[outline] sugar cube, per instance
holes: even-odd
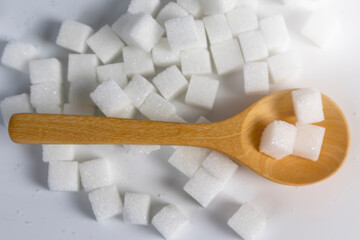
[[[170,100],[176,97],[177,96],[187,88],[188,84],[188,82],[184,76],[176,66],[171,66],[166,69],[153,78],[153,82],[161,94],[165,99]]]
[[[204,160],[209,155],[210,151],[209,149],[197,147],[179,146],[178,146],[169,159],[168,162],[186,176],[190,178],[192,177],[199,168]]]
[[[165,27],[168,40],[171,49],[178,50],[184,50],[188,48],[192,48],[198,44],[200,40],[197,27],[194,18],[191,16],[187,16],[183,17],[175,18],[169,20],[165,22]]]
[[[170,204],[161,209],[153,218],[152,221],[153,226],[159,231],[164,238],[169,239],[175,236],[189,221],[187,217],[183,214],[179,208],[175,206]]]
[[[69,103],[73,104],[84,105],[94,105],[94,104],[90,98],[90,93],[95,90],[97,86],[97,82],[95,81],[81,80],[79,81],[74,81],[70,83],[69,93],[68,98],[69,96]]]
[[[238,234],[244,239],[246,240],[250,239],[254,239],[262,230],[265,227],[266,223],[266,216],[256,210],[252,205],[248,203],[244,203],[235,213],[228,221],[228,225]]]
[[[74,147],[73,145],[53,144],[46,144],[42,145],[42,159],[44,162],[61,161],[70,161],[74,160]]]
[[[88,45],[91,49],[99,58],[104,64],[108,63],[112,61],[120,55],[123,47],[125,46],[124,44],[111,29],[108,25],[105,25],[98,31],[91,36],[87,41]]]
[[[284,53],[282,53],[272,56],[267,60],[270,74],[273,82],[276,83],[283,81],[286,81],[295,79],[300,75],[301,71],[301,66],[298,59],[292,53],[288,52]]]
[[[105,159],[93,159],[95,160],[90,160],[79,164],[79,167],[81,182],[83,186],[85,191],[91,191],[95,189],[111,185],[112,183],[109,167],[108,161]]]
[[[132,45],[144,50],[146,52],[150,52],[159,40],[164,33],[164,29],[152,18],[152,16],[146,13],[139,13],[132,16],[127,23],[122,31],[126,35],[128,40],[131,41]]]
[[[40,113],[53,114],[62,114],[63,109],[62,108],[61,106],[49,104],[43,104],[45,105],[40,105],[35,107],[36,113]]]
[[[165,67],[173,65],[180,65],[180,51],[171,49],[169,44],[167,38],[161,38],[158,43],[156,44],[152,50],[152,59],[155,65],[159,67]]]
[[[325,133],[325,128],[318,126],[312,125],[298,124],[296,125],[297,129],[297,133],[294,148],[293,155],[308,159],[315,161],[317,161],[320,155],[320,153]]]
[[[207,48],[208,46],[206,32],[205,28],[204,23],[202,20],[195,20],[195,22],[198,32],[198,36],[199,40],[194,46],[194,48]]]
[[[36,84],[46,82],[54,82],[61,83],[63,79],[62,68],[60,61],[55,58],[48,58],[50,59],[45,59],[33,60],[29,62],[29,74],[31,82],[31,84]]]
[[[147,13],[153,16],[154,16],[157,11],[159,10],[161,2],[159,1],[161,0],[131,0],[130,4],[127,11],[132,14],[142,13]]]
[[[170,118],[166,120],[169,122],[173,122],[182,123],[186,123],[187,121],[185,120],[176,113],[175,113],[169,117]]]
[[[233,175],[239,166],[235,163],[233,161],[223,154],[219,153],[215,151],[212,151],[205,159],[202,163],[201,166],[217,179],[222,182],[227,182]]]
[[[213,44],[221,42],[227,40],[232,39],[232,33],[228,23],[228,21],[225,15],[223,14],[217,14],[215,15],[211,15],[204,18],[203,19],[207,35],[211,44]]]
[[[151,120],[158,121],[167,121],[176,111],[175,107],[168,101],[157,94],[153,92],[151,92],[146,98],[143,104],[139,107],[139,111],[145,116]]]
[[[145,76],[151,75],[155,74],[155,68],[153,63],[152,60],[151,54],[144,51],[144,50],[134,47],[126,47],[123,49],[124,67],[124,68],[126,75],[131,77],[136,74],[139,74]]]
[[[254,94],[264,94],[268,93],[270,89],[269,86],[269,77],[268,66],[266,62],[249,62],[244,65],[244,84],[245,94],[249,95]]]
[[[253,31],[242,33],[239,35],[239,39],[242,51],[246,62],[248,62],[262,60],[266,59],[269,55],[269,54],[265,40],[261,32],[256,30],[257,31]]]
[[[112,24],[111,28],[120,38],[122,40],[128,45],[130,45],[133,43],[127,37],[127,36],[123,30],[131,18],[132,18],[133,14],[127,13],[120,17]]]
[[[197,123],[201,124],[206,123],[210,123],[210,121],[206,118],[204,116],[200,116],[196,122]]]
[[[78,81],[97,81],[96,68],[99,64],[96,55],[92,54],[69,54],[68,71],[68,80],[69,82]]]
[[[1,63],[5,66],[18,70],[24,73],[28,73],[29,68],[28,65],[29,61],[33,60],[39,57],[40,53],[38,48],[32,45],[27,43],[15,42],[10,42],[5,46],[1,59]]]
[[[49,163],[48,174],[48,186],[51,191],[79,191],[80,189],[79,172],[78,166],[79,166],[77,162],[67,162],[57,161],[55,162],[51,162]]]
[[[244,6],[235,9],[227,13],[226,16],[228,20],[229,26],[233,35],[236,36],[241,33],[258,29],[259,27],[258,19],[255,12],[254,8],[249,6]]]
[[[188,181],[184,187],[184,191],[186,192],[199,203],[204,207],[207,207],[211,202],[220,192],[223,188],[223,183],[218,180],[206,170],[204,168],[200,167],[196,172],[192,178]]]
[[[196,18],[200,18],[202,14],[202,11],[198,0],[177,0],[177,4],[181,6],[182,7],[193,16]]]
[[[186,16],[190,14],[183,8],[176,3],[174,2],[170,2],[167,4],[161,9],[156,18],[156,20],[161,26],[165,26],[165,22],[171,19]]]
[[[87,51],[87,46],[86,41],[93,32],[92,28],[84,24],[71,20],[65,20],[62,24],[60,29],[56,40],[56,44],[62,47],[79,53],[83,53]]]
[[[112,80],[107,80],[109,81],[104,82],[97,87],[90,95],[90,97],[92,100],[104,114],[105,116],[110,117],[128,118],[132,117],[135,113],[135,108],[133,113],[129,116],[126,110],[130,106],[132,106],[131,100],[123,90]]]
[[[158,150],[162,147],[159,145],[123,145],[125,149],[131,152],[136,153],[150,154],[150,153]]]
[[[295,126],[286,122],[282,121],[274,121],[268,125],[265,129],[262,134],[259,150],[263,153],[277,160],[281,159],[293,153],[295,141],[296,134],[297,130]]]
[[[341,25],[340,20],[329,12],[325,10],[321,10],[317,12],[310,16],[310,17],[307,21],[302,29],[302,34],[311,41],[318,46],[322,48],[326,48],[336,36],[340,29]]]
[[[95,109],[93,106],[89,105],[73,103],[65,103],[63,107],[63,114],[72,115],[86,115],[91,116],[95,114]]]
[[[59,105],[63,104],[63,92],[62,85],[56,82],[43,82],[45,83],[40,83],[35,85],[31,85],[30,88],[30,99],[32,106],[36,107],[44,105]]]
[[[127,77],[124,70],[124,64],[122,63],[113,63],[115,64],[102,65],[97,67],[97,77],[99,82],[101,83],[110,80],[114,80],[122,89],[126,86],[128,82]]]
[[[294,108],[295,114],[299,122],[304,124],[320,122],[324,120],[324,116],[321,93],[318,90],[310,88],[306,88],[302,89],[296,90],[292,92],[292,97]]]
[[[198,0],[200,4],[202,10],[205,15],[222,14],[230,11],[235,8],[236,5],[238,0]]]
[[[231,40],[227,40],[211,45],[211,51],[213,58],[217,71],[217,73],[221,75],[224,74],[228,74],[238,70],[243,69],[242,68],[244,64],[244,60],[238,40],[234,39],[229,39]]]
[[[215,101],[219,85],[219,81],[208,77],[197,76],[193,76],[190,81],[186,95],[185,100],[186,103],[197,107],[205,109],[210,110],[212,109]]]
[[[195,49],[189,49],[181,52],[180,57],[182,71],[185,76],[189,76],[194,74],[198,75],[207,74],[211,74],[212,72],[211,61],[209,50],[201,48],[197,48]]]
[[[89,200],[94,214],[97,221],[101,221],[112,217],[121,214],[123,210],[123,207],[121,199],[117,188],[114,184],[110,186],[104,187],[91,191],[88,195]]]
[[[8,97],[1,100],[0,105],[1,112],[3,120],[3,125],[8,126],[9,121],[12,115],[16,113],[32,113],[33,109],[30,103],[30,98],[28,94],[25,93],[17,95]]]
[[[133,105],[137,108],[138,108],[142,105],[146,98],[151,92],[155,92],[156,90],[154,86],[147,80],[143,77],[139,75],[134,75],[134,76],[127,86],[124,89],[124,91],[131,100]]]
[[[124,209],[123,214],[124,218],[124,222],[141,225],[148,225],[149,223],[149,212],[150,208],[151,198],[150,196],[146,194],[136,193],[127,193],[125,194],[124,203]]]
[[[289,34],[283,15],[278,15],[266,18],[260,20],[260,28],[263,35],[265,39],[269,51],[275,53],[279,52],[283,52],[289,50],[290,44],[290,38]]]
[[[246,6],[247,7],[252,7],[255,11],[258,7],[258,0],[237,0],[237,2],[236,6],[238,7],[242,7]]]

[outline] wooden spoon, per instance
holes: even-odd
[[[9,125],[9,133],[12,140],[17,143],[36,144],[146,144],[183,145],[205,147],[219,151],[229,156],[235,161],[244,165],[264,177],[279,183],[289,185],[306,185],[321,181],[335,173],[340,167],[346,158],[350,143],[350,134],[346,120],[341,110],[331,99],[322,95],[323,106],[326,120],[315,125],[326,127],[326,131],[320,156],[317,162],[293,156],[289,156],[279,160],[275,160],[259,152],[259,145],[262,133],[265,127],[274,120],[283,120],[295,125],[296,121],[292,103],[291,90],[285,90],[266,96],[238,115],[224,121],[206,124],[198,124],[176,123],[88,116],[57,115],[45,114],[16,114],[12,116]]]

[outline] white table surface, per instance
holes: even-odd
[[[82,147],[77,150],[78,158],[85,159],[106,155],[110,160],[122,197],[125,191],[146,192],[153,196],[152,215],[168,202],[178,204],[191,219],[190,224],[178,235],[177,239],[236,239],[237,235],[225,224],[227,220],[242,202],[249,201],[269,217],[267,228],[259,235],[258,239],[283,240],[319,239],[323,240],[358,239],[358,217],[360,213],[360,123],[360,69],[359,65],[360,53],[359,14],[360,2],[356,0],[331,0],[330,7],[343,23],[343,30],[334,43],[325,51],[316,48],[299,34],[300,27],[310,12],[286,7],[279,4],[279,0],[260,0],[259,16],[263,17],[279,13],[284,14],[291,30],[294,50],[302,60],[304,72],[299,80],[271,87],[273,91],[284,88],[303,87],[316,87],[337,102],[343,110],[348,120],[352,135],[352,146],[347,160],[339,172],[325,181],[314,185],[302,187],[285,186],[274,183],[260,177],[245,168],[240,168],[224,191],[207,209],[203,209],[182,190],[186,178],[166,162],[172,151],[168,146],[148,156],[127,154],[118,147],[111,154],[105,149],[96,151]],[[11,142],[4,126],[0,126],[0,152],[1,156],[0,179],[0,239],[135,239],[161,239],[160,234],[151,226],[147,227],[125,224],[119,216],[98,224],[93,217],[86,193],[49,192],[47,188],[47,165],[41,161],[41,147],[18,145]],[[0,0],[0,54],[8,40],[19,40],[33,43],[41,47],[44,57],[56,56],[64,60],[68,52],[55,45],[54,41],[61,22],[66,18],[78,20],[97,29],[105,24],[110,24],[126,11],[128,0],[34,0],[30,1],[12,0]],[[254,102],[258,98],[244,96],[240,77],[235,74],[221,81],[220,92],[213,111],[205,115],[213,121],[225,119],[238,113]],[[29,91],[29,81],[27,76],[0,65],[0,99],[16,94]]]

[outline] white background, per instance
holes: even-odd
[[[279,0],[260,0],[259,17],[280,13],[284,14],[291,32],[294,50],[302,61],[304,72],[299,80],[272,87],[272,91],[283,88],[304,87],[316,87],[337,102],[344,111],[350,125],[352,136],[352,145],[348,159],[340,171],[326,181],[314,185],[303,187],[283,186],[264,179],[244,168],[240,168],[224,191],[207,209],[203,209],[181,190],[187,179],[166,162],[172,151],[168,146],[148,156],[127,154],[118,146],[111,154],[104,148],[97,151],[84,147],[78,149],[77,156],[84,160],[99,155],[108,155],[122,197],[125,191],[149,192],[153,198],[151,216],[168,202],[178,204],[191,219],[190,224],[178,235],[177,239],[236,239],[237,235],[225,224],[227,220],[242,202],[249,201],[269,217],[268,225],[258,238],[274,240],[335,239],[358,239],[360,205],[360,129],[359,125],[360,111],[360,71],[359,67],[360,51],[359,16],[360,2],[356,0],[331,0],[330,7],[342,21],[343,29],[334,42],[326,51],[320,50],[299,35],[299,29],[310,12],[297,9],[284,7]],[[6,128],[0,125],[0,239],[161,239],[160,234],[151,226],[147,227],[124,224],[120,216],[100,223],[94,220],[85,192],[73,193],[51,192],[47,190],[47,165],[41,161],[41,147],[17,145],[9,140]],[[78,20],[97,29],[105,24],[110,24],[126,11],[128,0],[34,0],[30,1],[12,0],[0,0],[0,54],[8,40],[19,40],[33,43],[41,47],[44,57],[56,56],[65,61],[68,52],[55,45],[54,41],[61,22],[66,18]],[[221,81],[221,89],[213,111],[205,115],[213,121],[222,120],[239,113],[257,99],[243,96],[242,79],[235,74]],[[0,65],[0,99],[16,94],[29,91],[29,81],[27,76]]]

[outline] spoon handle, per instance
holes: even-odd
[[[47,114],[21,113],[13,115],[9,124],[9,134],[13,142],[29,144],[149,144],[172,145],[186,145],[208,147],[212,148],[213,146],[211,139],[218,134],[219,130],[216,123],[202,124],[192,124],[164,122],[141,120],[113,118],[89,116],[61,115]]]

